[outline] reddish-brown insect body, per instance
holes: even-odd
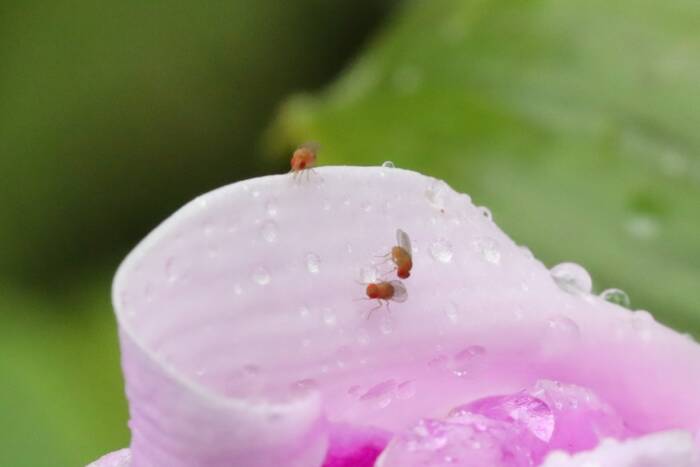
[[[314,145],[309,143],[301,146],[297,149],[294,152],[291,159],[291,170],[295,176],[307,169],[311,169],[315,166],[317,155],[317,147]]]
[[[410,272],[413,266],[412,259],[412,249],[409,237],[404,231],[398,229],[396,233],[397,237],[397,246],[394,246],[391,251],[391,258],[396,266],[397,276],[403,279],[410,277]]]
[[[369,299],[377,300],[378,305],[369,312],[368,319],[373,311],[379,308],[384,304],[388,305],[390,301],[397,302],[404,302],[407,298],[407,292],[405,287],[401,281],[396,280],[392,281],[382,281],[368,284],[366,288],[366,294]]]

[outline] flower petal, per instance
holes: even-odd
[[[541,467],[577,467],[600,466],[631,467],[696,467],[700,465],[700,452],[694,443],[691,435],[684,431],[668,431],[651,434],[640,438],[620,442],[610,439],[603,441],[600,446],[593,450],[572,455],[559,451],[550,454]]]
[[[131,417],[133,466],[229,465],[233,458],[241,465],[321,466],[328,443],[338,445],[325,420],[395,432],[424,416],[441,415],[463,402],[491,395],[512,393],[544,377],[588,387],[617,410],[632,430],[642,433],[673,427],[695,429],[700,425],[700,402],[691,389],[700,386],[700,346],[656,322],[646,313],[629,311],[582,292],[558,287],[546,268],[511,241],[467,196],[454,192],[445,183],[410,171],[383,168],[327,167],[299,180],[288,176],[270,176],[229,185],[192,201],[156,229],[126,259],[115,278],[114,291]],[[394,277],[391,264],[378,257],[390,252],[398,228],[410,234],[414,267],[405,283],[407,300],[370,313],[374,303],[355,300],[364,297],[363,281]]]

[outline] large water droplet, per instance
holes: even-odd
[[[452,259],[453,255],[453,251],[452,244],[446,239],[442,238],[432,243],[430,247],[430,253],[433,258],[437,261],[443,263],[449,263]]]
[[[306,254],[305,258],[306,262],[306,266],[308,271],[313,274],[317,274],[320,270],[321,261],[320,257],[316,254],[312,252]]]
[[[473,243],[475,250],[480,253],[483,258],[487,261],[494,264],[499,264],[501,259],[501,254],[498,243],[493,239],[489,237],[484,237],[475,240]]]
[[[388,161],[383,162],[382,167],[387,168],[395,168],[395,166],[393,162],[388,160]]]
[[[252,277],[253,281],[259,285],[263,286],[269,284],[271,279],[270,275],[268,271],[265,267],[260,266],[254,270]]]
[[[586,269],[575,263],[566,262],[557,265],[551,269],[551,276],[561,289],[573,293],[579,292],[590,293],[592,288],[592,280]]]
[[[631,303],[630,299],[627,293],[620,289],[615,288],[611,288],[605,290],[600,294],[601,298],[607,301],[621,306],[626,308],[630,307]]]
[[[434,180],[426,191],[425,195],[430,204],[435,208],[442,211],[445,207],[446,199],[449,191],[449,187],[444,181],[440,180]]]
[[[272,243],[277,241],[278,234],[277,231],[277,225],[274,221],[268,220],[263,223],[260,229],[260,232],[265,241]]]

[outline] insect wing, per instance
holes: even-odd
[[[405,302],[408,297],[407,291],[404,285],[401,281],[395,280],[390,282],[394,290],[394,294],[391,299],[393,301],[401,303],[401,302]]]
[[[398,246],[405,250],[408,254],[408,255],[412,257],[412,248],[409,236],[401,229],[397,229],[396,233]]]

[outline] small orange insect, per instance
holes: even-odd
[[[294,152],[291,159],[291,171],[294,175],[295,178],[306,170],[312,169],[315,165],[319,148],[319,144],[312,142],[307,142],[298,147]]]
[[[372,312],[379,308],[384,304],[386,304],[388,309],[390,301],[401,303],[407,300],[407,292],[404,285],[401,281],[395,280],[393,281],[383,281],[367,284],[366,291],[367,297],[378,301],[378,305],[370,310],[367,317],[369,318]]]
[[[392,248],[390,253],[384,256],[385,257],[390,258],[396,267],[397,276],[402,279],[406,279],[410,276],[410,272],[413,266],[412,259],[412,249],[409,236],[402,229],[397,229],[396,233],[397,239],[397,245]]]

